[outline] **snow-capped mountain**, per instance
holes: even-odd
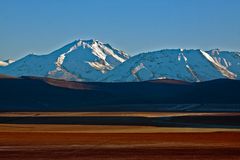
[[[53,78],[77,81],[90,81],[113,82],[129,82],[150,80],[157,79],[171,79],[195,82],[205,81],[222,78],[236,79],[240,79],[240,52],[229,52],[216,49],[208,51],[198,50],[174,49],[167,49],[158,51],[139,54],[131,58],[123,52],[112,47],[108,44],[102,43],[96,40],[77,40],[49,54],[43,55],[29,55],[15,62],[10,64],[6,62],[0,62],[0,74],[4,74],[18,77],[23,76],[49,77]]]
[[[106,74],[103,78],[99,79],[99,81],[116,82],[120,82],[125,81],[129,82],[136,81],[142,81],[156,79],[173,79],[194,82],[206,81],[209,80],[223,78],[235,79],[239,79],[240,75],[240,53],[236,52],[221,52],[218,50],[212,50],[206,52],[202,50],[195,50],[173,49],[167,49],[165,50],[157,51],[155,52],[143,53],[135,56],[126,61],[125,62]]]
[[[67,80],[86,81],[94,81],[102,76],[102,74],[107,72],[122,63],[130,57],[122,51],[116,49],[107,44],[102,43],[96,40],[77,40],[49,54],[45,55],[35,55],[31,54],[5,67],[0,68],[0,73],[15,76],[17,77],[22,76],[28,76],[47,77],[63,79]]]
[[[0,61],[0,67],[4,67],[14,62],[14,60],[9,59],[5,61]]]
[[[4,67],[8,65],[9,64],[3,61],[0,61],[0,67]]]
[[[12,59],[8,59],[3,62],[5,62],[9,64],[14,63],[16,61]]]

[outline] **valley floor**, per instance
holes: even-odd
[[[34,112],[29,113],[0,113],[0,160],[17,160],[21,159],[28,160],[37,159],[35,160],[64,159],[72,160],[79,159],[108,160],[112,159],[121,160],[136,160],[147,159],[152,160],[156,159],[167,160],[199,160],[206,159],[211,160],[215,159],[222,160],[234,160],[240,159],[240,134],[239,113],[143,113],[125,112],[117,113],[96,113],[75,113]],[[110,117],[112,125],[108,123]],[[181,122],[173,126],[176,121]],[[209,118],[210,124],[205,120]],[[187,121],[192,118],[191,123]],[[137,122],[142,122],[142,126]],[[102,122],[99,121],[103,118]]]

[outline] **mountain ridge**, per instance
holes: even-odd
[[[240,53],[234,53],[234,58],[230,57],[232,61],[230,62],[223,57],[224,61],[231,65],[227,66],[219,61],[216,60],[217,57],[213,57],[208,53],[202,50],[198,49],[193,50],[175,49],[164,49],[164,50],[142,53],[135,56],[126,61],[113,70],[107,73],[100,81],[114,82],[127,81],[141,81],[155,79],[166,79],[164,78],[181,80],[193,82],[206,81],[214,79],[225,78],[234,79],[239,78],[240,72]],[[232,66],[231,70],[227,69]],[[121,72],[123,74],[117,74]]]
[[[239,79],[240,75],[240,52],[235,52],[221,51],[217,49],[206,51],[199,49],[165,49],[157,51],[141,53],[132,57],[129,56],[122,51],[114,48],[109,44],[103,43],[97,40],[77,40],[64,46],[64,47],[45,55],[35,55],[31,54],[5,67],[0,67],[0,73],[18,77],[23,76],[45,77],[61,79],[72,81],[81,81],[92,82],[96,81],[103,82],[131,82],[151,80],[162,79],[172,79],[193,82],[198,82],[224,78],[235,79]]]
[[[0,110],[3,111],[96,111],[177,111],[195,111],[202,112],[219,111],[217,112],[226,111],[224,112],[240,111],[239,106],[240,102],[238,94],[240,87],[240,81],[238,80],[221,79],[203,82],[193,83],[171,80],[164,80],[137,82],[133,82],[129,83],[125,82],[112,83],[100,82],[78,82],[46,78],[29,77],[15,78],[3,76],[0,80],[0,86],[3,92],[0,92]]]

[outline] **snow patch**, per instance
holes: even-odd
[[[214,60],[207,52],[200,50],[200,51],[205,58],[215,66],[218,71],[222,73],[222,75],[223,75],[228,78],[231,79],[236,79],[237,75],[227,70],[227,68],[222,65]]]

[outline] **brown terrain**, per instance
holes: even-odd
[[[37,160],[62,159],[73,160],[77,159],[84,160],[108,160],[112,159],[121,160],[136,160],[147,159],[152,160],[156,159],[167,160],[199,160],[206,159],[211,160],[215,159],[220,160],[236,160],[240,159],[240,144],[239,113],[170,113],[126,112],[115,113],[107,112],[84,112],[29,112],[11,113],[0,113],[0,160],[16,160],[20,159],[27,160]],[[99,117],[104,119],[105,118],[120,117],[121,120],[117,119],[112,119],[112,123],[118,125],[113,125],[97,123],[95,121],[99,121]],[[180,126],[167,126],[166,124],[170,122],[175,124],[175,120],[182,122]],[[168,118],[163,120],[163,126],[156,125],[152,118],[159,118],[157,122],[162,122],[162,118]],[[145,125],[140,125],[136,123],[139,117],[144,119]],[[206,118],[207,116],[213,126],[204,127],[206,124]],[[67,124],[74,120],[67,118],[74,118],[75,124]],[[193,118],[190,125],[185,121]],[[57,118],[60,123],[56,123],[56,119],[50,118]],[[223,120],[227,121],[222,125]],[[34,118],[39,120],[35,122]],[[41,118],[49,119],[47,121]],[[125,125],[128,123],[132,125]]]

